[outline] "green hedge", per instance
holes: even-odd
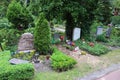
[[[51,65],[54,70],[59,71],[63,71],[67,70],[71,68],[77,63],[74,59],[70,57],[65,54],[64,54],[60,51],[57,49],[55,49],[54,52],[51,57]]]
[[[9,51],[4,51],[6,52],[1,52],[0,55],[0,80],[29,80],[33,77],[34,73],[34,69],[32,64],[30,63],[25,64],[11,65],[8,60],[11,58],[10,53]]]
[[[76,40],[76,45],[80,47],[78,48],[80,48],[89,52],[90,54],[99,56],[99,55],[107,53],[109,50],[107,47],[99,43],[95,42],[93,48],[91,45],[90,47],[88,43],[90,42],[87,42],[83,43],[82,41],[78,40],[77,42]]]

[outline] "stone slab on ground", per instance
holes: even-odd
[[[8,61],[12,64],[22,64],[29,63],[29,61],[19,59],[15,58],[12,59]]]

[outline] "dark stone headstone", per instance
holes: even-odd
[[[109,38],[112,30],[111,26],[109,29],[108,27],[108,30],[106,32],[106,37]]]
[[[56,32],[53,36],[55,40],[60,38],[60,35],[57,33]]]
[[[29,63],[29,61],[19,59],[15,58],[12,59],[8,61],[12,64],[22,64]]]

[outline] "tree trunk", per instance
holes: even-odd
[[[66,35],[67,39],[72,41],[73,33],[74,25],[74,21],[72,15],[69,13],[68,12],[65,16],[66,20]]]

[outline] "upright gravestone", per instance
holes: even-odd
[[[80,38],[81,32],[81,28],[74,28],[73,35],[73,41],[78,40]]]
[[[106,37],[109,38],[111,33],[112,29],[110,26],[106,32]]]
[[[101,35],[103,32],[103,27],[102,26],[98,26],[97,29],[96,35]]]
[[[54,39],[55,40],[56,40],[60,38],[60,35],[57,33],[56,33],[53,35]]]
[[[25,51],[30,50],[34,50],[33,36],[31,33],[26,33],[22,34],[22,35],[19,41],[18,46],[18,51]]]

